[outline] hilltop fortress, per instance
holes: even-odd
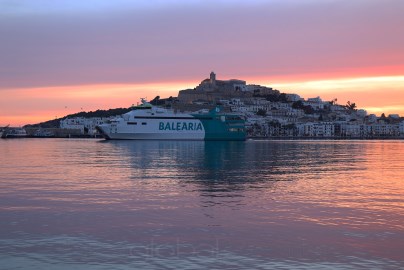
[[[217,80],[215,72],[211,72],[210,77],[203,80],[198,86],[193,89],[188,89],[179,91],[178,98],[179,103],[192,103],[196,104],[209,103],[216,102],[223,99],[240,98],[250,98],[254,95],[262,95],[279,94],[279,90],[273,90],[272,88],[258,85],[247,85],[246,81],[237,79],[223,80]]]

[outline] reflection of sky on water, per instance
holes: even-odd
[[[402,267],[404,201],[403,186],[404,165],[403,144],[399,142],[293,141],[200,142],[156,141],[135,142],[130,141],[50,140],[1,141],[2,161],[0,168],[0,264],[11,266],[31,265],[33,269],[76,263],[79,268],[101,268],[107,265],[120,269],[143,268],[218,268],[231,269],[239,267],[261,269],[272,267],[297,268],[327,267],[348,269],[357,267],[394,268]],[[17,154],[24,150],[24,158]]]

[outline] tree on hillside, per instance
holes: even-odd
[[[331,106],[332,105],[337,105],[337,98],[335,98],[329,102]]]
[[[266,110],[260,109],[259,109],[256,114],[257,115],[259,115],[265,117],[267,113]]]
[[[160,96],[156,96],[153,100],[150,101],[150,104],[155,105],[157,105],[160,99]]]
[[[323,114],[320,114],[319,119],[318,117],[318,121],[323,121],[324,119],[323,118]]]
[[[304,109],[304,105],[302,101],[300,100],[298,101],[297,101],[292,104],[292,108],[295,109]]]
[[[307,106],[304,106],[303,110],[305,114],[314,114],[315,110],[314,108],[313,110],[313,107],[309,105],[305,105]]]
[[[281,93],[279,96],[279,101],[283,103],[288,103],[287,95],[285,93]]]
[[[355,111],[357,106],[356,105],[355,103],[351,103],[350,101],[347,101],[347,104],[345,106],[348,110],[353,111]]]
[[[292,108],[295,109],[299,109],[303,110],[305,114],[313,114],[315,110],[311,107],[313,106],[308,105],[304,105],[304,103],[300,100],[298,101],[297,101],[292,104]]]
[[[265,98],[267,101],[274,102],[278,102],[279,100],[279,95],[275,94],[268,94],[270,95],[266,95]]]

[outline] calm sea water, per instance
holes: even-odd
[[[58,139],[12,139],[0,141],[0,269],[274,269],[393,269],[404,268],[404,141],[257,141],[235,142],[117,141]]]

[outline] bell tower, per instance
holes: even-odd
[[[212,71],[210,74],[210,82],[214,88],[216,85],[216,74]]]

